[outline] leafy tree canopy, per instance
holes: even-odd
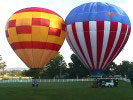
[[[47,77],[52,78],[56,77],[59,78],[63,77],[63,75],[64,75],[67,68],[65,67],[67,66],[63,56],[58,52],[54,58],[45,66],[47,66],[44,70],[44,74],[43,72],[42,77]]]
[[[67,65],[69,65],[69,69],[68,70],[69,76],[70,78],[74,78],[79,77],[80,78],[85,77],[89,74],[89,70],[86,68],[85,67],[81,62],[78,57],[74,54],[72,54],[70,58],[71,58],[72,62]]]

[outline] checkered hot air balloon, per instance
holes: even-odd
[[[74,52],[85,66],[91,70],[105,70],[109,65],[116,57],[120,52],[126,43],[130,34],[131,26],[130,21],[128,17],[124,11],[120,8],[114,5],[108,3],[96,2],[90,2],[92,3],[87,3],[79,6],[73,9],[68,15],[66,19],[67,29],[67,33],[68,33],[66,37],[68,43]]]
[[[61,47],[64,41],[66,34],[65,27],[65,23],[63,19],[56,13],[50,10],[42,8],[26,8],[16,12],[12,15],[7,23],[6,28],[6,34],[8,41],[12,48],[15,52],[26,65],[30,68],[43,68],[45,64],[47,64],[56,54]]]

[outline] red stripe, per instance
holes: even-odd
[[[15,14],[25,12],[43,12],[56,15],[60,17],[61,16],[54,12],[54,11],[43,8],[33,7],[29,8],[25,8],[20,10],[16,12],[15,13]]]
[[[16,20],[9,20],[8,25],[9,29],[11,27],[16,27]]]
[[[103,41],[104,33],[104,21],[100,22],[97,22],[97,66],[98,68],[96,69],[100,69],[99,66],[101,56],[102,52]]]
[[[61,30],[56,28],[49,28],[49,32],[48,35],[60,36],[61,32]]]
[[[106,69],[111,62],[115,59],[122,50],[127,42],[130,35],[131,28],[129,26],[128,31],[128,32],[125,40],[123,44],[117,53],[116,56],[113,57],[113,59],[109,59],[109,60],[105,66],[104,70],[105,69]]]
[[[72,24],[72,29],[74,36],[74,37],[79,48],[81,53],[82,53],[83,56],[85,60],[89,67],[90,67],[89,63],[88,62],[81,47],[80,44],[80,42],[79,42],[76,30],[75,24]],[[92,68],[90,68],[90,69],[91,69]]]
[[[32,18],[32,25],[39,25],[49,27],[50,23],[51,22],[47,19],[39,18]]]
[[[66,25],[64,24],[62,24],[62,30],[66,31]]]
[[[58,51],[60,48],[62,46],[57,44],[45,42],[15,42],[17,43],[12,43],[11,46],[14,50],[21,49],[42,49],[53,50]]]
[[[114,57],[119,49],[124,39],[127,28],[127,25],[123,24],[122,23],[122,27],[120,35],[117,43],[115,48],[114,49],[113,53],[112,54],[109,59],[109,61],[114,58]],[[104,67],[106,67],[105,65]],[[126,28],[125,29],[125,27],[126,27]]]
[[[94,68],[94,63],[92,55],[92,51],[90,39],[90,35],[89,22],[83,22],[83,27],[85,40],[88,52],[92,65]]]
[[[85,67],[88,68],[85,66],[87,66],[83,60],[79,55],[73,45],[68,34],[69,34],[68,32],[67,36],[67,38],[68,36],[67,41],[70,41],[67,43],[71,43],[70,44],[72,48],[71,48],[73,51],[78,57]]]
[[[55,44],[54,43],[53,48],[52,50],[59,51],[59,50],[61,47],[61,45]],[[51,44],[50,43],[45,46],[48,47],[47,45]],[[45,48],[48,49],[52,49],[50,48]]]
[[[16,30],[17,34],[32,34],[32,26],[16,26]]]
[[[108,57],[111,50],[113,46],[116,36],[118,26],[118,22],[111,22],[110,29],[109,37],[107,46],[106,51],[104,56],[104,60],[103,60],[101,68],[102,66],[103,68],[103,66],[106,61],[107,57]]]

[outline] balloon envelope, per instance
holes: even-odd
[[[68,43],[72,49],[79,58],[84,65],[88,68],[92,70],[102,70],[106,69],[109,64],[113,61],[120,52],[126,43],[128,39],[130,33],[131,27],[130,21],[128,17],[124,11],[120,8],[114,5],[108,3],[96,2],[90,2],[92,3],[87,3],[79,6],[73,9],[68,15],[66,19],[67,29],[67,33],[68,33],[66,37]]]
[[[16,12],[12,15],[7,23],[6,28],[6,34],[8,41],[12,48],[15,52],[24,62],[28,67],[33,68],[43,68],[45,64],[46,64],[54,57],[57,52],[61,47],[64,41],[66,33],[65,28],[65,23],[63,19],[56,13],[50,10],[42,8],[26,8]]]

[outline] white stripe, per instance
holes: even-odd
[[[108,42],[110,31],[110,21],[104,21],[104,34],[103,41],[102,52],[99,65],[99,70],[101,67],[101,65],[103,61],[105,54]]]
[[[121,48],[123,46],[127,36],[129,27],[127,25],[127,30],[125,36],[121,45],[120,46],[120,47],[114,56],[110,61],[106,67],[107,67],[116,56]]]
[[[74,49],[68,37],[68,34],[66,34],[66,38],[67,42],[74,53],[75,53],[74,50]]]
[[[105,62],[102,68],[104,68],[104,67],[107,63],[114,50],[114,48],[115,48],[119,38],[121,31],[122,25],[119,21],[118,23],[118,26],[116,36],[113,46],[110,52],[108,57]]]
[[[89,22],[90,30],[90,38],[92,51],[92,55],[94,63],[94,68],[97,69],[97,36],[96,32],[97,34],[96,25],[96,21],[91,21]]]
[[[68,37],[68,33],[66,36],[66,39],[69,45],[72,50],[80,60],[84,65],[86,68],[87,64],[86,66],[85,62],[83,62],[83,61],[79,56],[73,47]]]
[[[86,45],[85,39],[84,36],[83,23],[81,22],[76,22],[75,26],[76,24],[76,28],[78,39],[80,43],[80,45],[86,58],[87,58],[87,60],[91,68],[92,68],[92,64],[90,60],[90,59]],[[89,66],[88,65],[88,67],[89,67]]]
[[[72,26],[71,25],[67,25],[67,29],[68,35],[76,51],[84,62],[85,62],[86,65],[88,65],[85,60],[81,52],[80,53],[80,49],[79,49],[74,37],[72,29]]]

